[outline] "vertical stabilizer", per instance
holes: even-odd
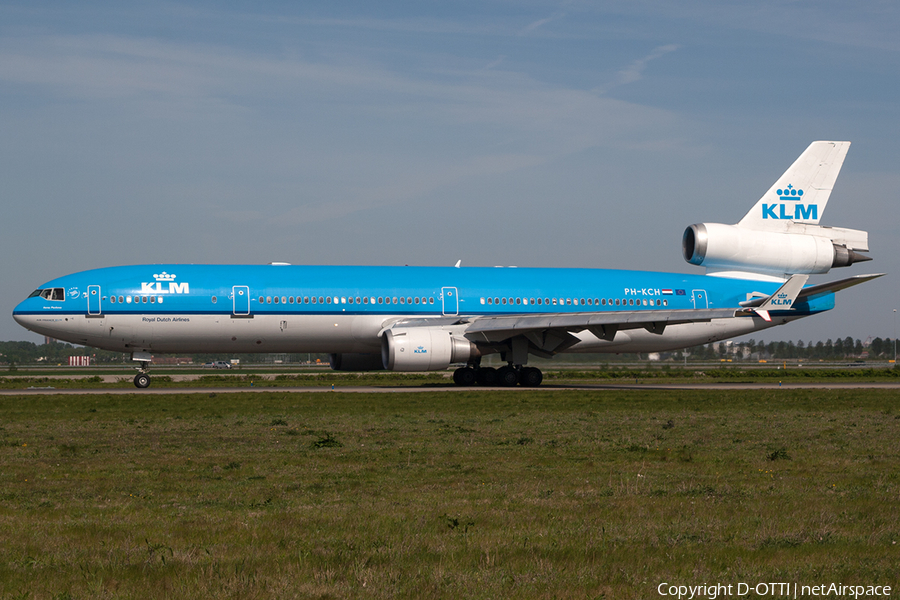
[[[811,144],[791,166],[762,197],[737,225],[741,227],[760,230],[776,230],[783,229],[787,222],[810,224],[818,224],[830,196],[831,192],[851,143],[844,141],[816,141]]]

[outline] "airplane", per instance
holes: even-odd
[[[33,332],[71,343],[127,353],[139,366],[133,383],[140,389],[150,386],[149,366],[155,353],[328,353],[333,370],[436,371],[457,365],[452,378],[457,385],[539,386],[544,378],[541,370],[527,365],[529,356],[549,358],[562,353],[665,352],[752,333],[833,309],[835,292],[884,275],[862,275],[808,286],[808,276],[869,260],[868,232],[818,225],[849,147],[849,142],[819,141],[813,142],[737,224],[700,223],[686,228],[681,249],[687,262],[707,269],[705,274],[569,268],[350,266],[148,264],[94,269],[60,277],[42,285],[13,309],[14,320]],[[497,353],[506,365],[496,369],[481,365],[482,357]]]

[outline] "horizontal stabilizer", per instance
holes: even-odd
[[[875,274],[859,275],[852,277],[831,282],[808,287],[804,289],[799,293],[798,298],[806,298],[820,294],[834,292],[841,290],[884,276],[884,273]]]

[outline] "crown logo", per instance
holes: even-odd
[[[780,197],[781,201],[795,201],[800,200],[804,193],[802,189],[796,189],[790,184],[785,188],[776,190],[776,192]]]
[[[154,274],[153,276],[157,281],[166,282],[170,282],[176,279],[176,274],[169,274],[164,271],[159,274]]]
[[[780,295],[779,293],[777,297],[780,299],[787,298],[787,294],[785,293],[781,293]]]

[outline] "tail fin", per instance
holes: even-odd
[[[826,205],[849,148],[851,142],[817,141],[812,143],[743,218],[737,226],[758,230],[775,230],[784,228],[784,221],[817,225]]]

